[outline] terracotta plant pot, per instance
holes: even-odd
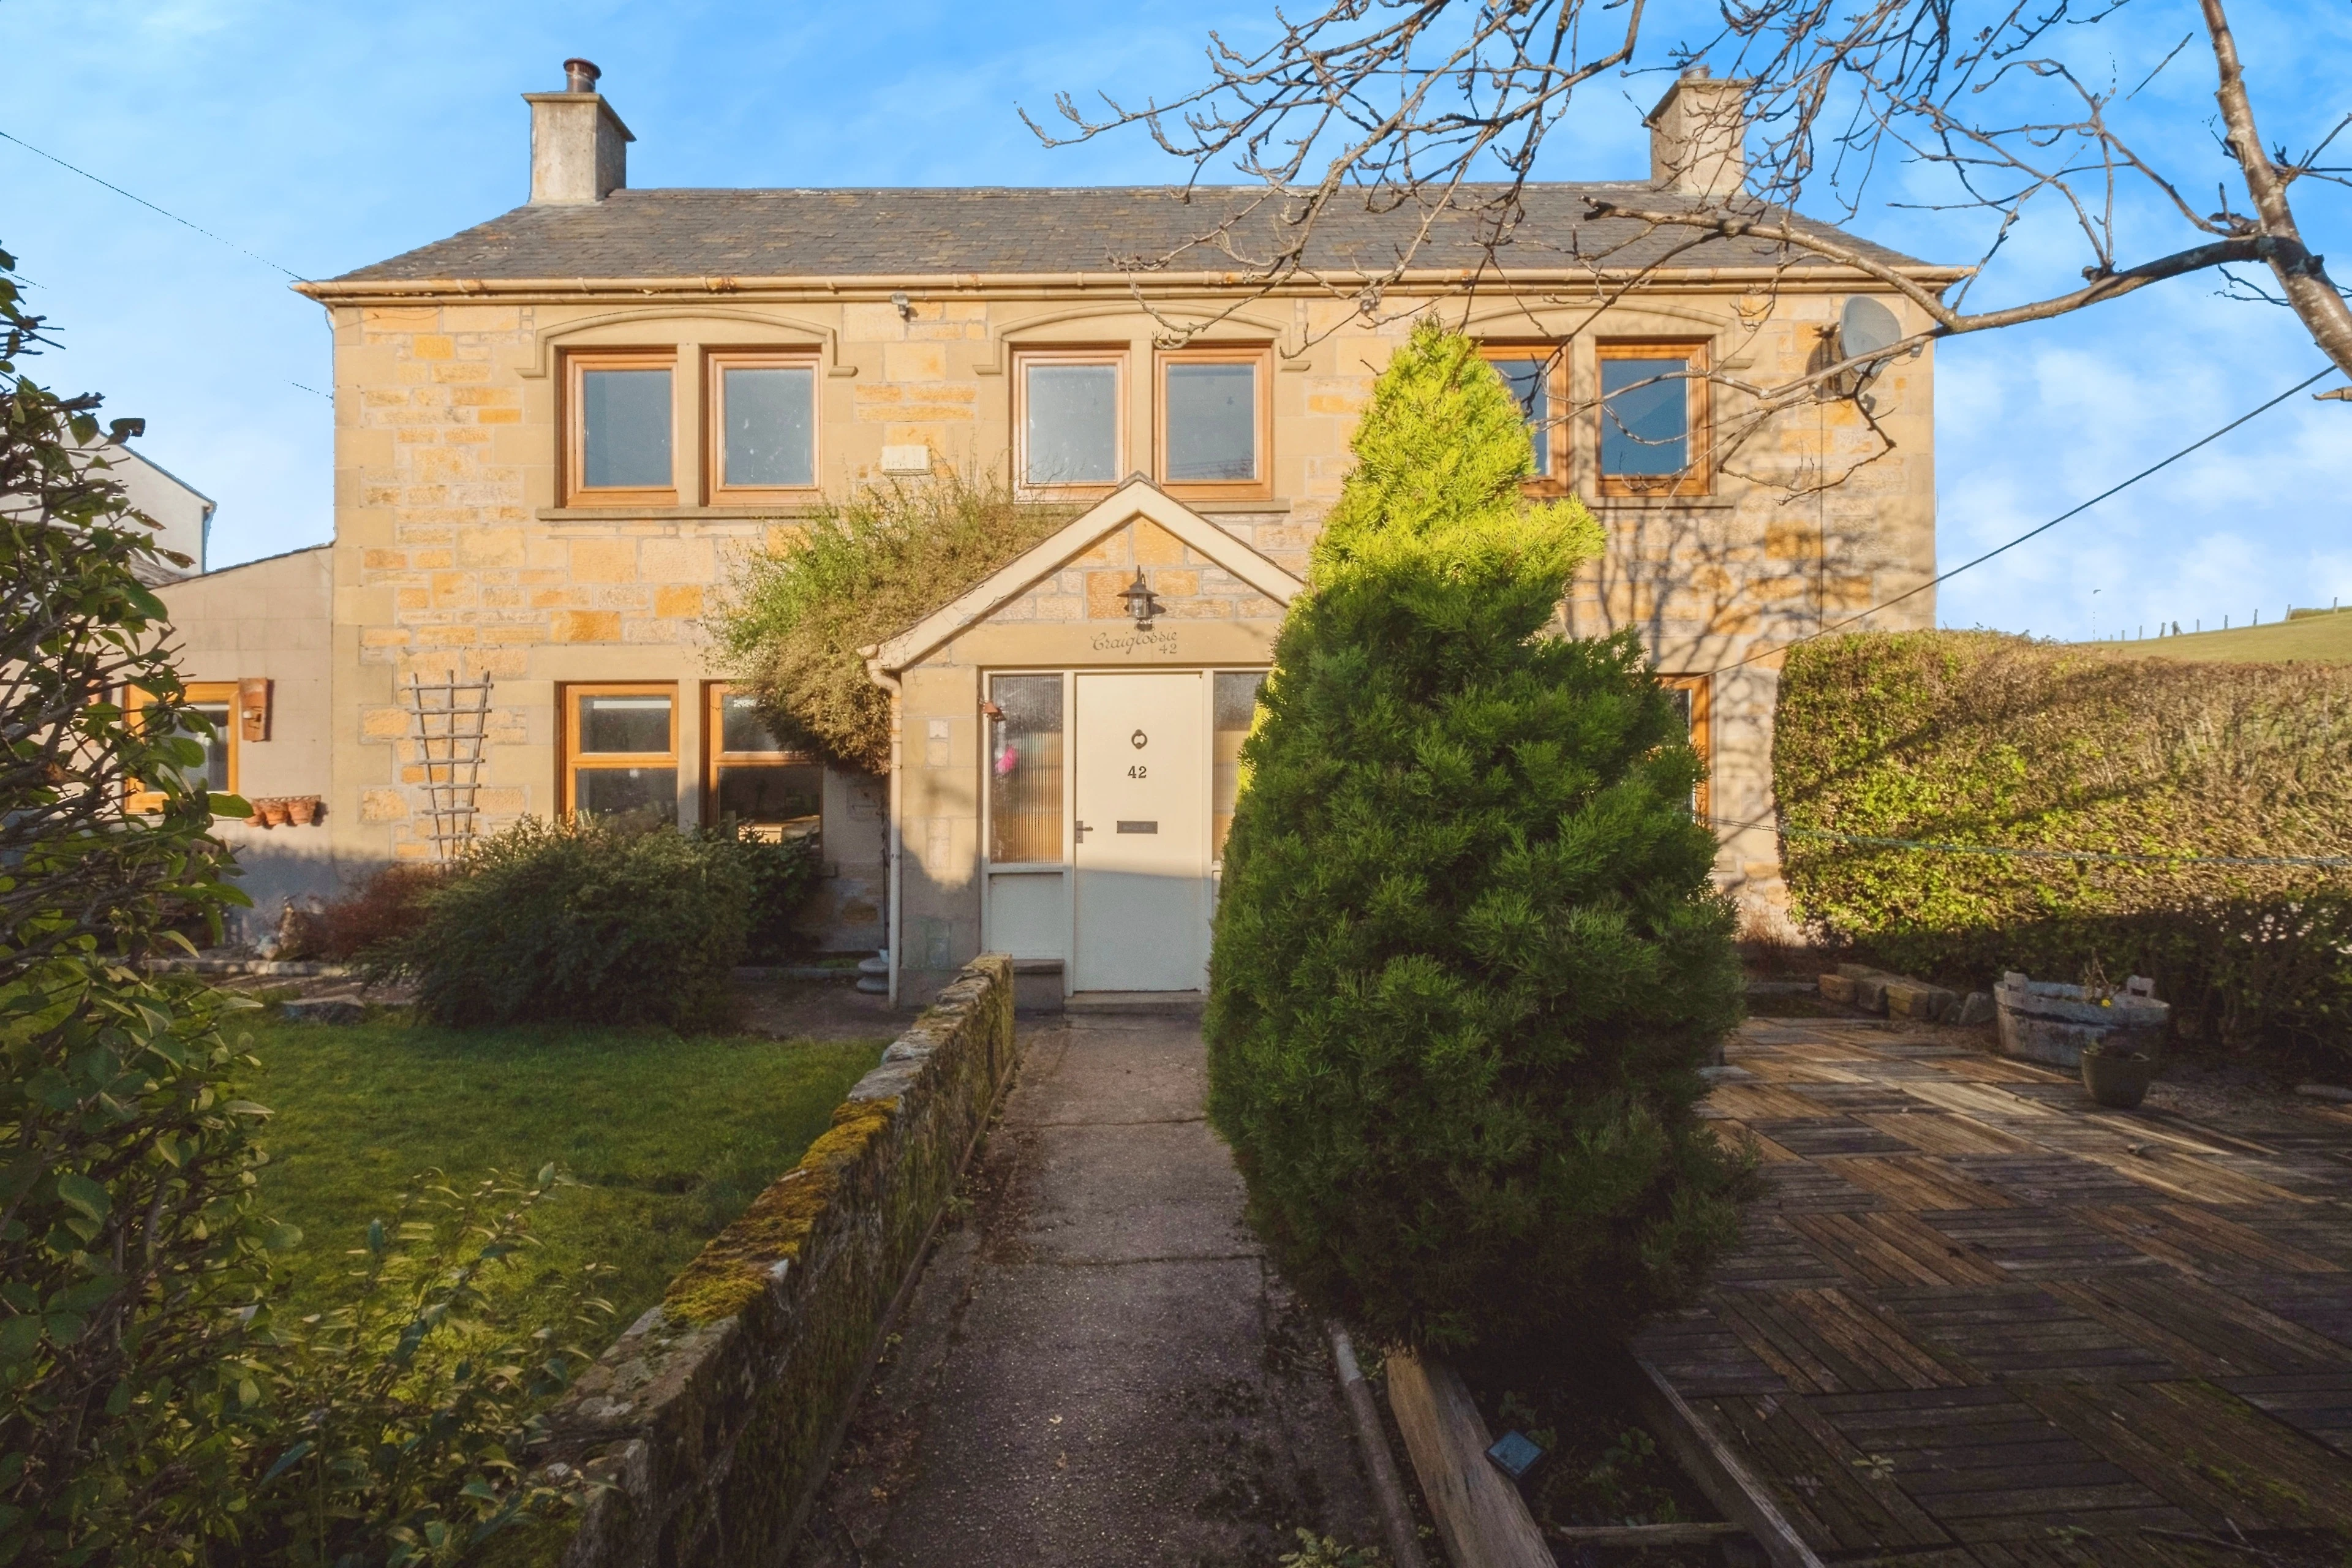
[[[285,804],[290,822],[296,826],[310,826],[316,821],[321,803],[320,797],[289,797]]]
[[[2140,1105],[2159,1065],[2155,1058],[2143,1052],[2091,1045],[2081,1051],[2080,1070],[2084,1088],[2099,1104],[2116,1109],[2134,1109]]]
[[[273,828],[286,824],[288,820],[287,802],[279,798],[263,798],[253,801],[254,818],[263,828]]]

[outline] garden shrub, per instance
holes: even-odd
[[[543,1338],[530,1365],[419,1353],[457,1335],[470,1304],[444,1264],[474,1240],[472,1268],[513,1250],[517,1224],[452,1226],[400,1335],[322,1340],[310,1325],[272,1326],[273,1254],[299,1239],[254,1205],[263,1109],[236,1091],[256,1063],[228,1028],[251,1002],[137,967],[160,949],[189,950],[186,925],[216,936],[221,908],[241,903],[211,816],[244,813],[240,800],[206,795],[161,604],[141,578],[171,557],[97,458],[96,396],[62,398],[33,384],[16,366],[44,341],[0,252],[0,1563],[451,1563],[491,1532],[581,1500],[524,1479],[512,1462],[534,1402],[576,1359]],[[303,1471],[299,1426],[354,1435],[327,1463]],[[134,716],[120,700],[129,686],[152,699]],[[398,1401],[354,1402],[366,1388],[398,1389]],[[133,784],[154,809],[125,813]],[[415,1414],[405,1425],[383,1419],[394,1405]],[[262,1521],[299,1521],[270,1538]]]
[[[1925,632],[1836,637],[1792,647],[1781,676],[1773,762],[1792,913],[1883,965],[1969,988],[1988,986],[2008,969],[2072,982],[2095,963],[2109,976],[2151,975],[2182,1034],[2215,1047],[2352,1061],[2352,868],[2210,862],[2343,858],[2352,847],[2352,669],[2318,664],[2186,664],[1987,633]],[[1886,837],[1948,846],[2158,857],[2132,862],[1966,854],[1847,840]]]
[[[816,839],[805,836],[779,838],[757,837],[727,821],[703,833],[730,845],[749,876],[751,921],[742,956],[752,962],[774,962],[798,955],[809,943],[798,928],[800,918],[816,887],[821,868]]]
[[[847,503],[825,502],[784,544],[744,559],[710,627],[724,660],[758,694],[762,720],[788,744],[806,745],[828,759],[881,775],[890,764],[889,696],[871,681],[860,649],[908,628],[1056,531],[1076,515],[1074,509],[1021,501],[1008,487],[951,473],[935,479],[871,486]]]
[[[546,1436],[546,1412],[592,1359],[566,1336],[600,1336],[612,1310],[594,1291],[594,1270],[572,1283],[560,1321],[526,1330],[506,1321],[499,1304],[500,1275],[522,1267],[538,1243],[529,1227],[532,1211],[570,1182],[549,1165],[526,1183],[491,1173],[461,1193],[429,1171],[364,1230],[346,1298],[331,1310],[291,1319],[281,1307],[263,1313],[249,1332],[264,1417],[246,1437],[257,1473],[235,1519],[234,1548],[215,1553],[215,1562],[285,1564],[289,1568],[413,1568],[472,1562],[494,1535],[584,1502],[593,1487],[577,1474],[562,1479],[530,1469],[529,1451]]]
[[[1547,631],[1572,571],[1600,550],[1600,529],[1580,503],[1524,501],[1532,458],[1520,409],[1470,342],[1424,323],[1381,375],[1353,446],[1358,459],[1278,641],[1225,857],[1211,973],[1209,1112],[1245,1174],[1252,1220],[1302,1294],[1382,1346],[1556,1350],[1624,1332],[1641,1315],[1683,1295],[1735,1233],[1742,1168],[1693,1113],[1706,1086],[1697,1070],[1740,1011],[1731,908],[1710,886],[1715,841],[1687,810],[1698,762],[1633,636],[1579,641]]]
[[[444,880],[439,866],[395,862],[367,874],[350,892],[314,910],[290,906],[277,958],[287,960],[313,960],[341,963],[352,961],[367,950],[412,934],[424,921],[426,896]]]
[[[227,1092],[237,1053],[218,1026],[236,1004],[185,980],[147,978],[132,966],[162,946],[189,947],[173,927],[245,900],[223,880],[226,855],[207,835],[213,809],[242,809],[189,779],[201,756],[167,646],[163,607],[140,578],[168,560],[114,479],[87,455],[97,442],[96,396],[58,397],[17,368],[41,344],[40,321],[23,313],[11,258],[0,253],[0,1561],[69,1561],[109,1552],[141,1561],[202,1534],[212,1488],[233,1474],[237,1458],[218,1420],[237,1388],[233,1311],[258,1299],[268,1229],[249,1207],[258,1109]],[[127,713],[121,694],[134,685],[152,697],[144,714]],[[126,815],[134,780],[158,807]]]
[[[476,843],[425,900],[424,920],[413,931],[370,951],[367,960],[373,973],[414,978],[418,1015],[434,1023],[461,1026],[545,1020],[662,1024],[679,1028],[715,1026],[727,1017],[731,969],[740,962],[752,926],[755,849],[728,834],[684,835],[662,825],[639,826],[584,816],[553,823],[530,818]]]

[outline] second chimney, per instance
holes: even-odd
[[[1644,120],[1651,131],[1651,179],[1659,189],[1706,198],[1722,198],[1738,192],[1745,181],[1744,135],[1748,79],[1712,79],[1706,66],[1688,67]]]
[[[625,146],[635,139],[594,88],[601,73],[592,62],[576,58],[564,61],[568,89],[563,92],[523,94],[531,110],[531,205],[583,205],[601,202],[614,189],[625,187]]]

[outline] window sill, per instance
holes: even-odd
[[[1170,491],[1171,497],[1188,509],[1202,515],[1266,513],[1287,513],[1293,509],[1290,500],[1269,497],[1261,499],[1215,498],[1187,498],[1178,491]]]
[[[1638,513],[1696,510],[1729,510],[1737,506],[1736,499],[1717,494],[1702,495],[1658,496],[1644,497],[1617,496],[1588,498],[1587,504],[1597,512],[1622,511]]]
[[[818,511],[824,503],[819,499],[747,506],[648,506],[544,507],[534,510],[534,519],[543,522],[608,522],[657,521],[757,521],[807,517]]]

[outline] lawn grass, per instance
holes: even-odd
[[[664,1028],[547,1026],[454,1031],[391,1021],[337,1026],[260,1017],[246,1027],[264,1070],[246,1091],[274,1112],[262,1141],[271,1156],[260,1181],[263,1210],[302,1229],[304,1241],[291,1256],[294,1307],[306,1312],[338,1301],[370,1219],[387,1217],[416,1173],[436,1167],[461,1192],[492,1169],[526,1177],[551,1161],[578,1181],[536,1212],[531,1229],[542,1240],[495,1292],[514,1312],[549,1316],[589,1262],[613,1266],[599,1292],[614,1305],[607,1340],[658,1299],[668,1279],[824,1131],[849,1086],[877,1062],[884,1042],[779,1041],[748,1037],[682,1037]]]

